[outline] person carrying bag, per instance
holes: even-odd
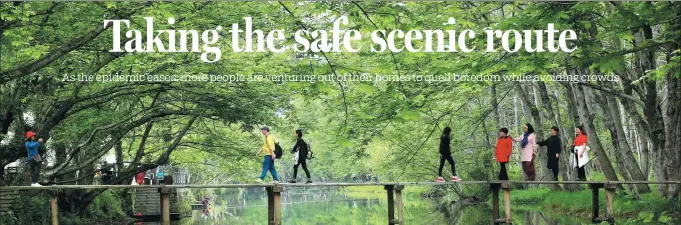
[[[299,129],[295,131],[296,138],[297,140],[295,145],[290,152],[293,154],[294,164],[294,170],[293,179],[288,182],[293,183],[297,183],[297,178],[298,166],[301,165],[308,179],[306,183],[312,183],[311,175],[307,167],[307,159],[310,159],[307,154],[311,154],[310,148],[308,144],[302,139],[303,134],[302,130]]]
[[[35,133],[32,131],[28,131],[26,134],[26,140],[25,147],[28,153],[27,161],[28,163],[31,176],[31,186],[42,186],[38,182],[39,173],[40,169],[40,166],[42,162],[42,158],[39,153],[39,149],[42,142],[43,144],[43,139],[39,137],[38,141],[34,140],[36,139]]]
[[[577,134],[574,141],[573,153],[575,154],[575,161],[573,161],[573,168],[577,168],[578,172],[578,181],[586,181],[585,165],[589,162],[588,151],[591,149],[587,145],[588,139],[584,130],[582,126],[578,126],[575,130]]]

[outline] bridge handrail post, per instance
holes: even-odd
[[[592,223],[596,223],[600,222],[599,213],[599,189],[604,187],[604,183],[590,183],[588,187],[592,189],[592,210],[593,208],[592,217]]]
[[[394,212],[395,207],[394,206],[394,199],[393,195],[394,189],[394,185],[385,185],[384,188],[387,192],[388,218],[388,224],[391,225],[392,225],[396,224]]]
[[[404,189],[404,185],[396,185],[394,186],[396,202],[398,218],[398,224],[403,225],[404,225],[404,206],[402,196],[402,190]]]
[[[281,225],[282,223],[281,196],[281,192],[283,192],[283,186],[276,186],[266,187],[268,198],[268,225]]]
[[[170,225],[170,194],[172,193],[172,189],[170,188],[163,187],[158,189],[159,193],[160,193],[161,207],[161,221],[162,225]]]
[[[171,192],[172,194],[175,189],[174,188],[162,187],[158,189],[161,199],[161,221],[162,225],[170,225],[170,198]],[[172,185],[173,183],[173,179],[172,175],[170,176],[164,176],[164,182],[163,186],[168,185]]]
[[[503,183],[502,186],[502,188],[504,192],[505,213],[505,215],[506,223],[509,224],[511,223],[511,209],[510,196],[511,184],[509,183]]]
[[[267,196],[268,204],[268,225],[272,225],[274,222],[274,214],[275,216],[274,209],[274,195],[272,189],[272,187],[266,187]]]
[[[614,217],[613,200],[614,196],[617,186],[613,184],[608,184],[605,186],[606,194],[606,201],[607,199],[606,205],[607,219],[609,223],[614,224]]]
[[[53,190],[55,191],[50,191],[51,195],[50,207],[51,209],[51,225],[57,225],[59,224],[58,213],[58,206],[57,202],[58,196],[58,190]]]
[[[496,220],[499,219],[499,194],[500,184],[494,183],[490,184],[490,186],[492,193],[492,201],[493,205],[492,212],[492,217],[495,221],[495,225],[496,224]]]

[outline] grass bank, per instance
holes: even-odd
[[[512,190],[511,195],[512,211],[539,211],[550,214],[556,218],[567,217],[572,219],[579,218],[579,221],[590,221],[592,210],[592,195],[591,190],[587,189],[579,192],[553,191],[546,189],[532,189],[528,190]],[[657,192],[653,192],[640,195],[641,199],[635,199],[630,195],[623,192],[617,192],[614,198],[613,204],[613,208],[615,215],[615,221],[619,224],[679,224],[678,216],[680,208],[679,199],[666,199],[661,197]],[[606,199],[605,191],[601,189],[599,196],[599,200],[601,216],[605,216],[605,207]],[[500,207],[500,211],[503,212],[503,202]],[[504,201],[502,195],[500,201]],[[491,199],[488,203],[491,205]]]

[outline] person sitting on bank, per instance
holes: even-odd
[[[507,172],[506,165],[509,162],[512,151],[512,144],[513,144],[512,140],[508,135],[508,128],[501,128],[499,131],[499,136],[497,140],[495,152],[495,156],[496,160],[500,165],[500,170],[498,178],[500,180],[509,180]]]
[[[540,146],[547,146],[547,166],[553,173],[553,180],[558,182],[559,164],[559,155],[561,151],[562,147],[561,140],[558,134],[559,132],[559,127],[553,126],[550,131],[551,136],[547,139],[543,141],[536,143]]]

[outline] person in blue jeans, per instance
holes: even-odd
[[[256,154],[256,156],[259,156],[261,152],[264,154],[263,168],[260,177],[255,180],[259,183],[264,180],[268,170],[272,175],[274,183],[279,183],[279,178],[274,163],[276,158],[275,151],[275,143],[274,139],[270,133],[270,129],[266,126],[261,129],[264,138],[264,142],[262,147]]]

